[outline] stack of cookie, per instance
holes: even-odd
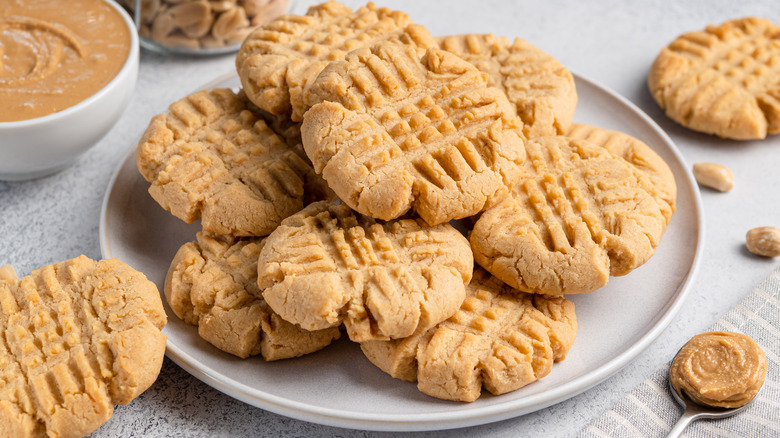
[[[138,145],[137,168],[151,184],[150,194],[166,209],[188,223],[200,219],[203,231],[178,251],[167,275],[164,294],[177,316],[198,327],[199,334],[218,348],[241,357],[260,354],[267,360],[295,357],[324,348],[344,331],[380,369],[400,379],[417,382],[421,391],[446,400],[474,401],[484,388],[496,395],[512,391],[549,374],[554,362],[565,359],[578,328],[573,305],[563,294],[592,292],[605,284],[610,275],[624,275],[649,260],[675,209],[675,183],[669,168],[650,148],[629,135],[571,123],[577,99],[573,77],[558,61],[525,41],[476,34],[435,38],[401,12],[369,5],[353,11],[334,1],[312,7],[304,16],[285,15],[249,35],[235,59],[243,89],[201,91],[171,105],[168,112],[155,117]]]

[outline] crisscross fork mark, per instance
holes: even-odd
[[[37,401],[46,412],[53,412],[54,406],[63,404],[67,393],[82,392],[86,386],[81,371],[73,365],[69,351],[79,343],[81,337],[72,306],[76,304],[66,289],[67,278],[60,278],[58,270],[51,266],[42,269],[35,277],[35,287],[40,301],[31,302],[30,312],[32,340],[37,347],[34,354],[25,358],[25,369]],[[57,358],[62,356],[63,352],[67,355],[70,363],[57,362]],[[68,332],[66,338],[63,325],[67,327]],[[22,350],[30,351],[29,345]],[[61,316],[66,320],[61,322]],[[95,370],[90,370],[91,376]]]
[[[760,35],[748,34],[741,30],[739,37],[732,37],[728,39],[723,39],[712,33],[698,32],[684,35],[670,45],[670,49],[680,53],[685,53],[705,60],[710,57],[693,75],[698,75],[702,70],[712,69],[718,72],[731,82],[746,88],[754,95],[766,91],[769,85],[773,85],[769,82],[780,73],[780,54],[777,49],[778,41]],[[758,38],[758,43],[752,40],[746,41],[742,38]],[[714,50],[718,51],[714,54],[709,54]]]
[[[13,342],[21,336],[31,337],[31,330],[26,326],[20,327],[14,322],[30,313],[26,306],[30,303],[23,297],[17,297],[13,290],[20,291],[14,286],[8,285],[0,288],[0,305],[2,305],[0,315],[0,358],[5,359],[0,362],[0,394],[6,394],[10,393],[10,397],[3,397],[3,399],[17,399],[16,407],[23,413],[31,417],[35,414],[34,398],[25,368],[22,355],[17,353],[19,348],[19,342]]]
[[[84,324],[79,324],[78,312],[90,308],[86,313],[95,317],[95,311],[87,299],[80,299],[82,292],[71,289],[70,267],[47,266],[34,275],[33,280],[24,282],[21,286],[27,294],[26,307],[18,314],[17,323],[7,326],[12,344],[7,346],[17,350],[20,371],[26,376],[28,388],[24,390],[39,408],[46,412],[54,412],[55,406],[66,404],[66,396],[76,393],[89,393],[95,400],[104,399],[104,395],[91,392],[101,388],[87,384],[86,379],[102,380],[101,376],[111,375],[111,364],[104,364],[86,354],[84,342],[94,344],[99,349],[104,348],[108,359],[113,357],[107,346],[84,340]],[[89,327],[96,326],[111,331],[97,318],[86,322]],[[27,324],[19,325],[26,320]],[[67,358],[62,362],[63,355]]]
[[[245,182],[251,182],[247,185],[252,188],[253,192],[264,200],[275,201],[285,198],[297,198],[303,196],[303,186],[305,177],[300,170],[295,170],[294,165],[300,169],[300,163],[295,163],[297,161],[302,161],[294,152],[290,151],[281,156],[271,160],[267,160],[263,162],[247,175]],[[293,166],[289,164],[289,160],[294,163]]]
[[[317,214],[303,218],[304,224],[286,240],[284,246],[285,252],[283,260],[273,258],[268,262],[280,262],[286,276],[317,272],[332,272],[336,270],[336,260],[328,251],[319,233],[306,231],[326,221],[321,218],[322,214]]]
[[[179,132],[178,137],[190,136],[203,137],[207,143],[188,142],[169,149],[168,155],[176,155],[169,158],[168,172],[194,193],[201,191],[226,174],[229,168],[246,168],[246,174],[238,177],[261,199],[273,202],[286,198],[296,198],[302,196],[303,168],[307,165],[290,150],[268,160],[262,160],[270,151],[269,146],[279,146],[282,142],[263,120],[258,120],[249,110],[242,110],[235,119],[226,119],[217,130],[209,127],[206,122],[208,114],[225,112],[216,110],[218,103],[210,95],[201,99],[190,98],[172,106],[173,110],[168,119],[168,126],[186,125],[188,132]],[[209,144],[214,146],[214,151],[209,148]],[[214,164],[221,161],[224,166]],[[197,101],[199,105],[190,104]],[[258,160],[263,162],[256,166]]]
[[[583,192],[564,164],[564,161],[572,160],[583,161],[576,148],[571,149],[572,154],[565,158],[557,147],[542,147],[530,145],[527,149],[530,177],[522,182],[518,186],[527,196],[536,224],[542,223],[547,227],[539,227],[540,239],[550,251],[566,252],[575,245],[574,230],[577,213],[582,213],[587,210],[587,202]]]
[[[305,16],[289,15],[283,20],[277,20],[268,25],[262,34],[257,34],[258,40],[271,43],[277,53],[294,58],[306,56],[318,59],[334,58],[334,51],[343,53],[359,46],[365,46],[382,37],[390,30],[410,24],[408,19],[402,21],[403,16],[396,14],[392,16],[385,14],[380,10],[368,9],[353,17],[359,10],[347,15],[334,15],[328,12],[314,16]],[[388,26],[391,21],[394,26]]]
[[[459,180],[458,176],[451,173],[453,167],[440,159],[441,155],[433,158],[439,165],[433,163],[427,158],[454,142],[464,162],[476,172],[488,167],[485,153],[470,140],[452,138],[457,134],[464,136],[475,135],[478,131],[483,130],[499,116],[497,107],[493,101],[475,98],[472,87],[460,86],[461,78],[455,78],[432,96],[419,89],[420,79],[411,67],[412,62],[406,55],[391,49],[381,53],[389,59],[383,59],[371,52],[361,58],[361,68],[349,70],[354,87],[349,87],[342,83],[347,90],[345,101],[354,106],[365,96],[367,106],[366,111],[373,115],[402,151],[413,153],[410,160],[421,175],[439,188],[446,185],[436,174],[447,175],[449,180]],[[382,109],[375,113],[375,108],[386,102],[387,98],[394,101],[390,109]],[[372,158],[386,158],[373,148]],[[360,159],[361,162],[372,163],[372,159]],[[359,130],[366,127],[361,124],[352,130]],[[370,163],[369,169],[379,167]]]
[[[335,247],[339,259],[350,271],[375,266],[383,266],[387,264],[397,264],[401,261],[383,227],[379,224],[372,224],[367,227],[368,231],[356,221],[350,220],[354,224],[346,224],[339,218],[334,218],[327,212],[321,212],[315,216],[317,224],[312,224],[324,230],[324,234],[330,242],[324,242],[320,239],[320,244],[324,246],[331,244]]]
[[[441,325],[457,332],[470,333],[486,340],[491,347],[488,351],[494,351],[497,345],[502,345],[510,349],[517,351],[524,356],[530,355],[538,362],[536,350],[546,350],[550,343],[549,339],[543,339],[546,335],[546,326],[538,321],[530,315],[534,310],[530,299],[522,298],[520,302],[493,295],[484,290],[478,290],[476,294],[466,299],[457,313]],[[523,327],[528,324],[535,325],[535,333],[528,333]],[[535,374],[539,368],[539,363],[531,363]],[[543,336],[531,336],[541,332]],[[521,310],[519,316],[514,312]]]

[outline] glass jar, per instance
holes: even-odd
[[[290,7],[290,0],[116,0],[132,14],[140,36],[141,47],[161,53],[205,55],[230,53],[238,50],[245,37],[256,27],[266,23],[287,12]]]

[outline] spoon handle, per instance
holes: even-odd
[[[688,410],[686,410],[673,427],[667,436],[667,438],[676,438],[681,436],[684,430],[696,417],[696,415]]]

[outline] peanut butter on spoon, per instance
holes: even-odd
[[[674,360],[670,372],[671,383],[674,389],[683,392],[695,402],[702,405],[724,408],[735,408],[745,405],[756,395],[763,384],[767,370],[767,362],[765,354],[752,338],[742,334],[729,332],[710,332],[697,335],[685,344]]]
[[[669,372],[669,382],[673,397],[684,409],[683,414],[672,428],[666,438],[678,438],[690,422],[700,419],[720,419],[735,415],[747,409],[763,386],[767,369],[766,356],[759,346],[749,337],[741,334],[728,332],[710,332],[694,336],[676,355]]]

